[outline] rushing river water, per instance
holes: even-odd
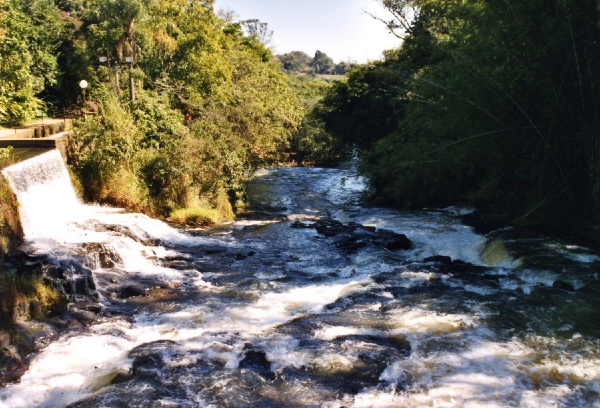
[[[459,209],[407,212],[365,207],[359,201],[365,185],[354,169],[284,168],[260,170],[247,190],[251,211],[245,219],[210,230],[179,231],[146,216],[78,203],[59,155],[52,152],[5,170],[19,196],[29,252],[49,255],[59,265],[81,264],[91,270],[102,309],[94,324],[67,333],[36,355],[24,377],[0,391],[0,405],[8,407],[395,407],[600,407],[600,256],[584,248],[510,229],[481,237],[459,222]],[[320,219],[361,224],[369,234],[381,228],[405,235],[413,242],[409,250],[393,250],[361,241],[353,246],[339,245],[341,237],[320,233],[312,223]]]

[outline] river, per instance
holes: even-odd
[[[336,169],[306,168],[276,168],[257,171],[248,189],[249,210],[238,221],[210,229],[176,230],[157,220],[112,208],[81,204],[75,196],[59,153],[51,152],[4,170],[19,195],[28,252],[48,256],[57,265],[68,265],[73,276],[90,270],[94,281],[86,291],[97,298],[102,309],[91,324],[68,331],[36,355],[22,379],[0,390],[0,406],[12,407],[424,407],[600,407],[600,256],[589,249],[519,230],[504,229],[482,237],[459,221],[464,210],[453,208],[410,212],[368,207],[360,203],[365,182],[351,165]],[[413,243],[406,250],[379,243],[391,232],[405,235]]]

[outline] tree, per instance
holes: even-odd
[[[302,51],[293,51],[279,56],[278,57],[282,64],[284,70],[291,72],[301,72],[306,70],[311,60],[311,57]]]
[[[84,130],[74,137],[71,159],[77,172],[86,183],[86,197],[168,216],[178,209],[195,209],[205,206],[216,208],[226,217],[231,217],[231,208],[226,197],[234,198],[242,192],[248,169],[277,162],[283,155],[293,131],[297,128],[302,110],[283,74],[271,60],[271,52],[261,40],[262,23],[255,20],[252,33],[244,32],[244,23],[223,20],[214,14],[211,1],[162,0],[148,3],[144,8],[135,7],[136,0],[117,0],[132,5],[130,14],[108,18],[116,3],[82,11],[82,26],[77,34],[84,38],[87,48],[106,52],[114,59],[118,59],[119,44],[132,45],[137,57],[134,73],[138,87],[136,100],[132,103],[110,91],[106,78],[95,69],[87,69],[96,86],[92,96],[100,103],[100,114],[84,124]]]
[[[308,65],[313,69],[315,73],[320,74],[329,74],[334,70],[335,64],[331,58],[321,51],[317,50],[313,58]]]
[[[334,69],[333,72],[336,75],[344,75],[350,68],[352,64],[348,62],[339,62],[341,63],[336,64]]]
[[[250,19],[243,21],[243,24],[246,34],[251,37],[255,37],[261,43],[267,46],[272,42],[273,31],[268,28],[268,23],[261,22],[257,19]]]
[[[387,26],[401,30],[405,40],[400,50],[387,53],[385,62],[370,65],[371,74],[366,68],[351,72],[347,84],[333,87],[321,110],[327,129],[361,148],[362,166],[382,197],[397,205],[414,207],[468,204],[502,216],[505,222],[544,222],[548,219],[572,218],[575,211],[592,220],[600,220],[600,163],[599,159],[600,109],[598,95],[599,78],[591,73],[600,69],[600,30],[597,24],[600,14],[595,0],[563,1],[537,0],[519,3],[496,0],[443,1],[439,0],[387,1],[382,3],[397,17]],[[385,127],[369,117],[385,111]]]
[[[0,91],[0,123],[19,124],[32,117],[36,109],[43,106],[40,96],[48,88],[55,84],[58,76],[57,51],[63,29],[58,10],[50,0],[38,0],[36,1],[6,2],[0,3]],[[41,30],[40,25],[46,28]]]

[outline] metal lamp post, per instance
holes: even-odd
[[[115,78],[116,92],[117,96],[119,96],[120,90],[119,71],[119,65],[117,61],[116,60],[114,64]]]
[[[126,61],[129,65],[129,83],[130,97],[130,101],[134,101],[135,97],[134,86],[134,82],[132,73],[133,57],[126,57]]]
[[[79,85],[82,91],[83,103],[83,107],[85,107],[86,100],[85,95],[85,91],[88,85],[88,82],[85,80],[81,80],[79,83]]]

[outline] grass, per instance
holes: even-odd
[[[25,275],[18,278],[17,283],[17,288],[25,294],[30,299],[39,301],[40,310],[42,315],[57,309],[61,309],[60,306],[62,304],[63,298],[62,294],[55,288],[49,284],[44,282],[38,276],[25,276]]]
[[[188,208],[174,210],[170,215],[171,221],[178,225],[197,226],[208,226],[217,224],[221,222],[223,218],[219,210],[205,207],[192,207]]]
[[[2,257],[20,244],[22,237],[22,233],[19,215],[17,199],[6,180],[0,176],[0,256]]]

